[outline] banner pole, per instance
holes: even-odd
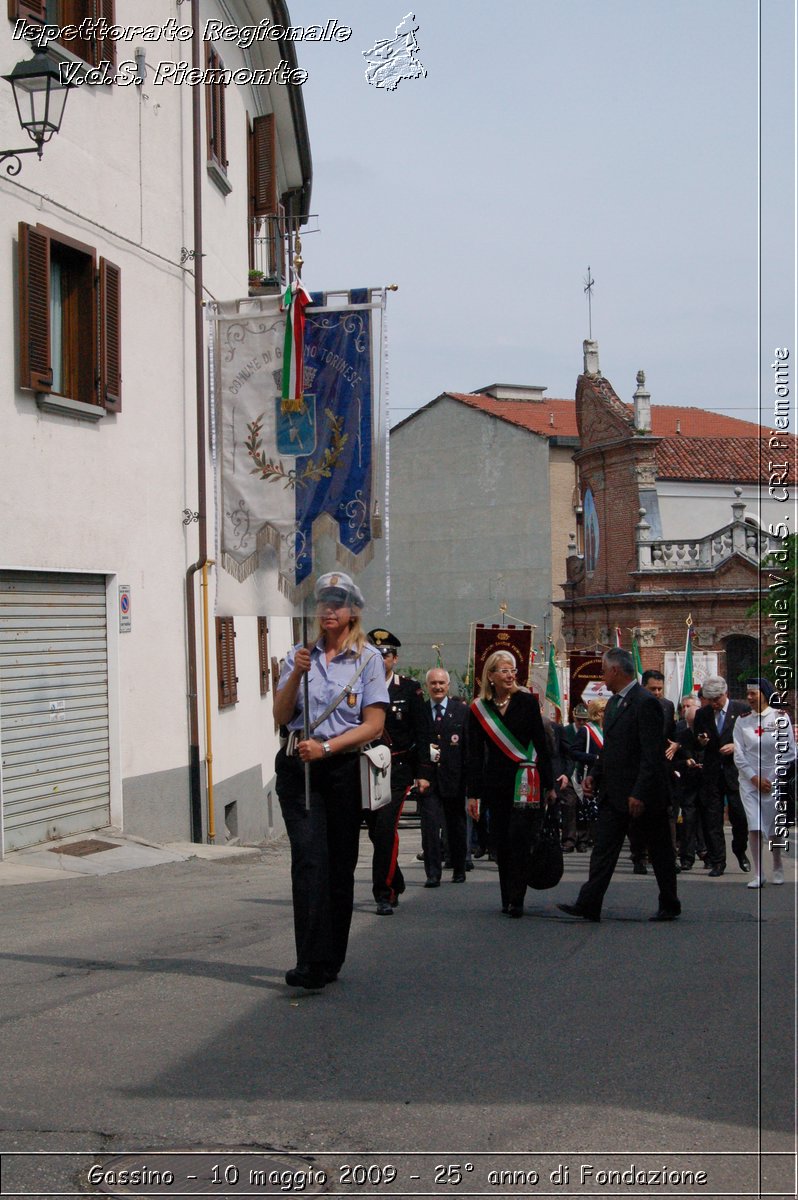
[[[303,677],[303,738],[306,742],[310,736],[309,703],[309,672],[304,672]],[[304,761],[305,805],[306,814],[310,812],[311,804],[311,791],[310,762]],[[308,647],[308,622],[306,606],[306,598],[302,600],[302,638],[303,646]]]

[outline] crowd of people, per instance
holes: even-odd
[[[638,683],[631,654],[618,647],[602,656],[603,681],[611,698],[576,706],[568,726],[546,720],[533,693],[517,683],[516,662],[510,651],[496,651],[484,663],[478,696],[470,705],[451,695],[449,674],[439,665],[426,672],[426,698],[418,682],[397,672],[401,641],[387,629],[362,630],[364,598],[348,574],[324,574],[315,585],[318,625],[310,644],[294,646],[284,660],[275,694],[274,715],[284,735],[276,764],[276,787],[291,847],[293,905],[297,963],[285,976],[288,985],[315,990],[334,982],[344,962],[352,915],[361,823],[365,819],[372,848],[372,891],[378,916],[393,916],[406,885],[399,864],[399,820],[409,796],[415,797],[419,812],[426,888],[439,888],[447,866],[453,883],[464,884],[473,859],[487,855],[497,863],[502,912],[513,919],[523,916],[529,860],[548,809],[557,812],[563,853],[590,852],[589,875],[574,902],[557,905],[568,916],[596,922],[627,837],[635,874],[654,872],[660,893],[653,921],[673,921],[681,914],[676,877],[702,861],[710,879],[726,871],[725,812],[732,826],[732,852],[751,889],[767,882],[764,848],[770,846],[773,885],[784,883],[780,838],[788,819],[784,771],[796,758],[794,730],[787,714],[771,706],[777,694],[765,678],[749,681],[746,703],[730,699],[725,679],[707,678],[698,694],[683,697],[678,713],[664,694],[664,675],[650,669]],[[360,748],[379,741],[391,754],[390,798],[363,813]]]

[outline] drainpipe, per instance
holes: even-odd
[[[202,842],[202,814],[199,727],[195,575],[207,565],[206,478],[205,443],[206,439],[202,235],[201,113],[200,104],[205,89],[193,86],[192,93],[194,304],[196,396],[197,476],[197,498],[199,558],[186,572],[187,683],[189,727],[189,771],[191,838],[193,842]],[[199,8],[199,0],[191,0],[192,48],[192,67],[199,70],[201,41]]]

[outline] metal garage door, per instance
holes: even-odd
[[[110,820],[106,587],[103,576],[0,572],[0,749],[2,753],[3,844],[6,851],[105,826]]]

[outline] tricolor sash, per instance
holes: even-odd
[[[525,748],[505,725],[497,713],[486,705],[482,699],[474,700],[470,707],[485,732],[506,756],[517,765],[514,793],[514,805],[526,803],[536,807],[540,805],[540,777],[536,765],[537,752],[532,742]]]
[[[599,751],[603,748],[604,740],[604,735],[600,726],[594,722],[588,722],[586,727],[588,734],[588,751],[592,742],[595,749]]]

